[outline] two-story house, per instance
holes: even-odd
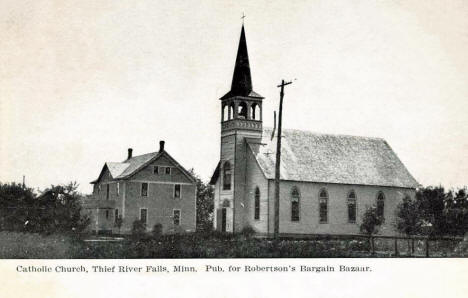
[[[87,200],[84,206],[91,218],[89,229],[95,233],[119,233],[126,234],[131,233],[133,224],[137,220],[144,221],[147,231],[151,231],[156,224],[162,224],[163,233],[170,233],[184,231],[195,231],[196,223],[196,181],[192,174],[181,166],[178,162],[167,153],[164,148],[164,141],[160,141],[159,151],[132,157],[132,148],[128,149],[127,159],[121,162],[105,162],[97,180],[90,182],[94,185],[92,199]],[[120,216],[123,221],[121,227],[115,224]]]

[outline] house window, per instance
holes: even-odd
[[[141,196],[143,197],[147,197],[148,195],[148,183],[142,183],[141,186]]]
[[[231,175],[232,177],[231,171],[231,167],[229,161],[226,161],[223,166],[223,190],[230,190],[231,188]]]
[[[255,220],[259,220],[260,218],[260,191],[258,187],[257,186],[255,190],[254,213],[254,218]]]
[[[159,170],[159,166],[154,166],[153,169],[153,174],[159,174],[160,168]]]
[[[143,222],[146,226],[147,222],[147,209],[140,209],[140,221]]]
[[[118,219],[119,217],[119,210],[117,209],[115,209],[114,220],[116,223]]]
[[[106,184],[106,199],[109,199],[109,195],[110,185],[108,184]]]
[[[105,213],[106,220],[110,219],[109,218],[109,210],[106,210]]]
[[[170,175],[171,173],[171,167],[166,167],[165,169],[165,173],[166,175]]]
[[[291,196],[291,221],[299,221],[300,217],[300,194],[298,188],[294,186],[292,189]]]
[[[383,219],[384,215],[384,211],[385,199],[383,192],[379,192],[377,196],[377,216],[382,217]]]
[[[348,217],[348,222],[351,223],[355,223],[356,221],[356,195],[354,191],[351,191],[348,195],[347,201]]]
[[[176,198],[176,199],[181,197],[181,185],[179,184],[175,184],[174,187],[174,198]]]
[[[173,221],[174,225],[179,226],[180,224],[180,216],[181,214],[179,209],[174,209],[173,212]]]
[[[322,223],[327,223],[328,219],[328,195],[325,189],[323,189],[320,191],[319,198],[319,222]]]

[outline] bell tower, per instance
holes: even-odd
[[[218,206],[217,217],[216,221],[218,229],[230,232],[240,232],[244,226],[244,207],[246,175],[246,160],[248,147],[247,140],[252,139],[260,140],[262,136],[262,105],[263,97],[253,90],[244,26],[242,25],[241,33],[230,91],[221,98],[221,141],[220,164],[220,185]]]

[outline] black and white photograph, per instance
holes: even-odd
[[[149,272],[194,275],[204,272],[218,274],[281,274],[300,272],[377,275],[378,262],[440,262],[462,279],[467,275],[468,235],[468,4],[467,0],[435,1],[300,1],[107,1],[0,0],[0,261],[9,268],[1,271],[2,276],[13,270],[17,277],[45,274],[135,274]],[[450,293],[456,297],[468,289],[459,283]],[[266,292],[242,295],[249,297],[272,297]],[[402,296],[420,297],[409,291]],[[7,295],[17,297],[8,286]]]

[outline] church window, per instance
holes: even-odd
[[[320,191],[319,198],[319,222],[322,223],[327,223],[328,219],[328,195],[325,189],[323,189]]]
[[[348,195],[347,201],[348,213],[348,222],[351,223],[355,223],[356,221],[356,195],[354,191],[351,191]]]
[[[377,216],[384,218],[384,214],[385,198],[383,192],[380,191],[377,196]]]
[[[142,183],[141,186],[141,196],[143,197],[147,197],[148,195],[148,183]]]
[[[291,193],[291,221],[299,221],[300,217],[300,194],[298,188],[294,186]]]
[[[116,188],[117,196],[119,196],[120,191],[119,182],[116,183]]]
[[[180,219],[181,211],[178,209],[174,209],[173,212],[173,224],[177,226],[181,225],[180,224]]]
[[[255,220],[259,220],[260,218],[260,191],[258,187],[257,186],[255,190],[254,207],[254,218]]]
[[[247,119],[247,104],[245,102],[241,102],[238,106],[238,118],[243,119]]]
[[[223,190],[230,190],[231,188],[231,175],[232,177],[231,168],[229,161],[227,161],[224,163],[223,170]]]
[[[181,185],[179,184],[175,184],[174,187],[174,198],[178,199],[179,198],[181,197]]]

